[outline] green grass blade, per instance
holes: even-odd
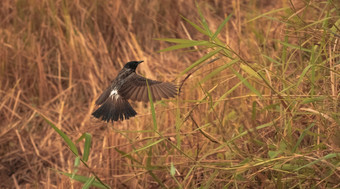
[[[83,189],[87,189],[92,185],[95,180],[95,178],[93,175],[91,178],[86,181],[82,188]]]
[[[221,102],[231,93],[239,87],[243,82],[244,81],[241,81],[235,85],[221,96],[215,103],[213,106],[213,108],[217,108],[215,107]],[[246,79],[247,78],[243,79],[246,80]]]
[[[201,58],[185,69],[184,71],[179,74],[182,75],[188,72],[205,61],[218,53],[222,50],[222,48],[218,48],[214,50],[205,55]]]
[[[163,139],[160,139],[145,146],[144,146],[141,148],[134,150],[134,152],[137,152],[142,151],[155,145],[165,140],[165,138],[161,138]]]
[[[304,48],[301,46],[291,44],[287,42],[280,41],[281,44],[287,47],[294,49],[300,50],[311,53],[312,51],[309,49]]]
[[[182,18],[192,26],[198,31],[201,33],[210,37],[209,33],[203,29],[199,26],[192,22],[186,18],[182,16]]]
[[[156,128],[158,128],[156,119],[155,110],[154,104],[153,102],[152,95],[148,82],[148,80],[146,80],[147,87],[148,91],[148,96],[150,103],[152,115],[153,123],[155,132],[156,131],[159,130]]]
[[[91,178],[84,176],[80,175],[76,175],[72,178],[72,174],[63,172],[58,172],[61,174],[66,176],[74,180],[78,181],[82,183],[85,183],[92,179],[93,178]],[[91,185],[96,187],[105,189],[109,188],[111,188],[107,186],[102,184],[96,180],[94,180],[91,184]]]
[[[159,52],[163,52],[176,50],[186,48],[197,46],[207,45],[210,43],[207,41],[193,41],[189,43],[184,43],[176,45],[171,46],[167,48],[157,51]]]
[[[231,18],[232,14],[230,14],[219,26],[215,33],[214,34],[211,38],[212,41],[216,40],[215,39],[221,31],[225,25],[229,20]]]
[[[82,140],[85,139],[84,150],[83,157],[83,161],[87,162],[90,152],[91,145],[92,141],[92,135],[89,133],[83,133],[81,137],[79,137],[76,141],[76,143],[78,143]]]
[[[129,154],[125,152],[118,149],[119,148],[114,148],[115,150],[123,156],[129,159],[133,162],[135,162],[139,164],[140,165],[142,165],[142,163]]]
[[[79,143],[81,140],[85,138],[85,133],[83,133],[76,141],[76,143]]]
[[[325,100],[327,97],[328,96],[315,96],[317,97],[307,98],[303,99],[301,103],[302,104],[306,104],[316,102]]]
[[[204,16],[203,15],[203,14],[200,8],[198,3],[196,1],[196,8],[197,6],[198,13],[201,19],[202,24],[205,30],[208,34],[208,36],[212,37],[210,36],[212,36],[212,32],[210,30],[206,20]]]
[[[173,176],[175,175],[176,171],[176,169],[173,163],[174,162],[171,162],[170,169],[170,175]]]
[[[327,154],[327,155],[312,162],[302,166],[294,170],[294,171],[298,171],[304,168],[309,167],[315,164],[323,161],[324,160],[325,160],[338,157],[340,156],[340,153],[330,153],[332,154]],[[333,164],[329,164],[327,165],[331,165]]]
[[[309,127],[305,129],[299,137],[297,142],[295,146],[293,147],[292,152],[293,153],[297,152],[296,151],[296,150],[301,143],[303,139],[307,133],[315,124],[316,123],[312,123]]]
[[[309,70],[312,66],[313,65],[308,65],[308,66],[304,68],[304,69],[299,77],[299,78],[295,86],[295,87],[297,90],[299,86],[302,81],[303,81],[304,77]]]
[[[253,92],[253,93],[262,98],[262,97],[261,93],[254,88],[247,80],[243,78],[241,74],[240,74],[235,70],[232,68],[233,73],[241,80],[239,81],[242,81],[245,86]]]
[[[214,76],[220,73],[221,72],[234,64],[240,60],[238,59],[234,59],[236,60],[232,60],[232,61],[221,66],[217,68],[210,73],[201,80],[200,83],[202,84]]]
[[[264,54],[261,55],[270,61],[273,62],[278,65],[282,65],[283,64],[273,58],[268,56]]]
[[[242,65],[241,63],[240,68],[251,76],[256,78],[260,80],[263,79],[258,75],[261,74],[255,71],[247,65],[243,64]]]
[[[150,148],[148,152],[148,156],[146,160],[146,168],[148,171],[148,172],[153,178],[156,182],[164,188],[166,188],[165,186],[159,177],[158,178],[159,174],[158,176],[154,174],[152,170],[156,168],[153,166],[152,165],[152,158],[154,157],[152,152],[152,148]]]
[[[84,148],[83,159],[86,163],[88,161],[89,153],[90,155],[90,150],[92,143],[92,135],[88,133],[85,133],[85,141]]]
[[[196,42],[198,41],[188,39],[184,39],[170,38],[155,38],[155,40],[163,41],[167,42],[176,43],[182,44],[185,43],[189,43]]]
[[[67,144],[69,148],[74,154],[78,156],[79,154],[77,149],[75,145],[72,141],[64,132],[59,129],[52,123],[46,118],[45,117],[41,115],[48,124],[60,135]]]
[[[254,21],[258,19],[266,16],[277,12],[289,10],[291,8],[289,7],[282,7],[284,8],[275,9],[260,15],[255,17],[252,19],[246,22],[247,23],[253,22]]]
[[[175,176],[176,172],[176,169],[172,161],[171,163],[170,167],[170,171],[169,171],[171,176],[176,183],[177,183],[179,189],[180,187],[180,189],[184,187],[182,185]]]

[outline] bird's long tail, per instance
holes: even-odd
[[[97,118],[101,118],[102,120],[107,122],[128,119],[131,117],[135,116],[137,114],[126,99],[120,97],[116,98],[115,96],[110,96],[96,111],[92,113],[93,116]]]

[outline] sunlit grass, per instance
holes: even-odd
[[[339,148],[340,144],[339,95],[339,54],[340,3],[333,1],[280,1],[273,3],[269,1],[217,1],[213,3],[188,1],[182,2],[137,1],[133,2],[117,1],[4,1],[0,10],[2,28],[0,30],[0,97],[2,178],[6,181],[0,187],[52,187],[77,188],[81,187],[142,188],[160,187],[167,188],[309,188],[339,188]],[[166,81],[173,81],[181,88],[177,98],[148,104],[132,103],[139,114],[130,120],[106,124],[91,117],[96,97],[107,86],[124,64],[131,60],[144,60],[145,64],[140,66],[137,71],[150,78]]]

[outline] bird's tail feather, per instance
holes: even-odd
[[[107,98],[107,99],[96,111],[92,113],[93,116],[97,118],[101,118],[102,120],[107,122],[128,119],[131,117],[135,116],[137,114],[133,108],[131,106],[127,100],[120,97],[116,98],[114,97],[115,96]]]

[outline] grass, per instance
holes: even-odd
[[[340,157],[339,73],[340,53],[339,43],[340,5],[337,1],[243,1],[188,1],[182,2],[136,1],[132,2],[118,1],[12,1],[4,0],[0,9],[0,82],[0,166],[1,188],[21,187],[68,188],[90,187],[109,188],[261,188],[338,188]],[[131,60],[145,60],[144,64],[138,68],[138,72],[150,78],[174,82],[180,86],[178,98],[148,104],[132,103],[138,113],[136,117],[127,121],[106,124],[91,117],[95,99],[114,77],[124,64]]]

